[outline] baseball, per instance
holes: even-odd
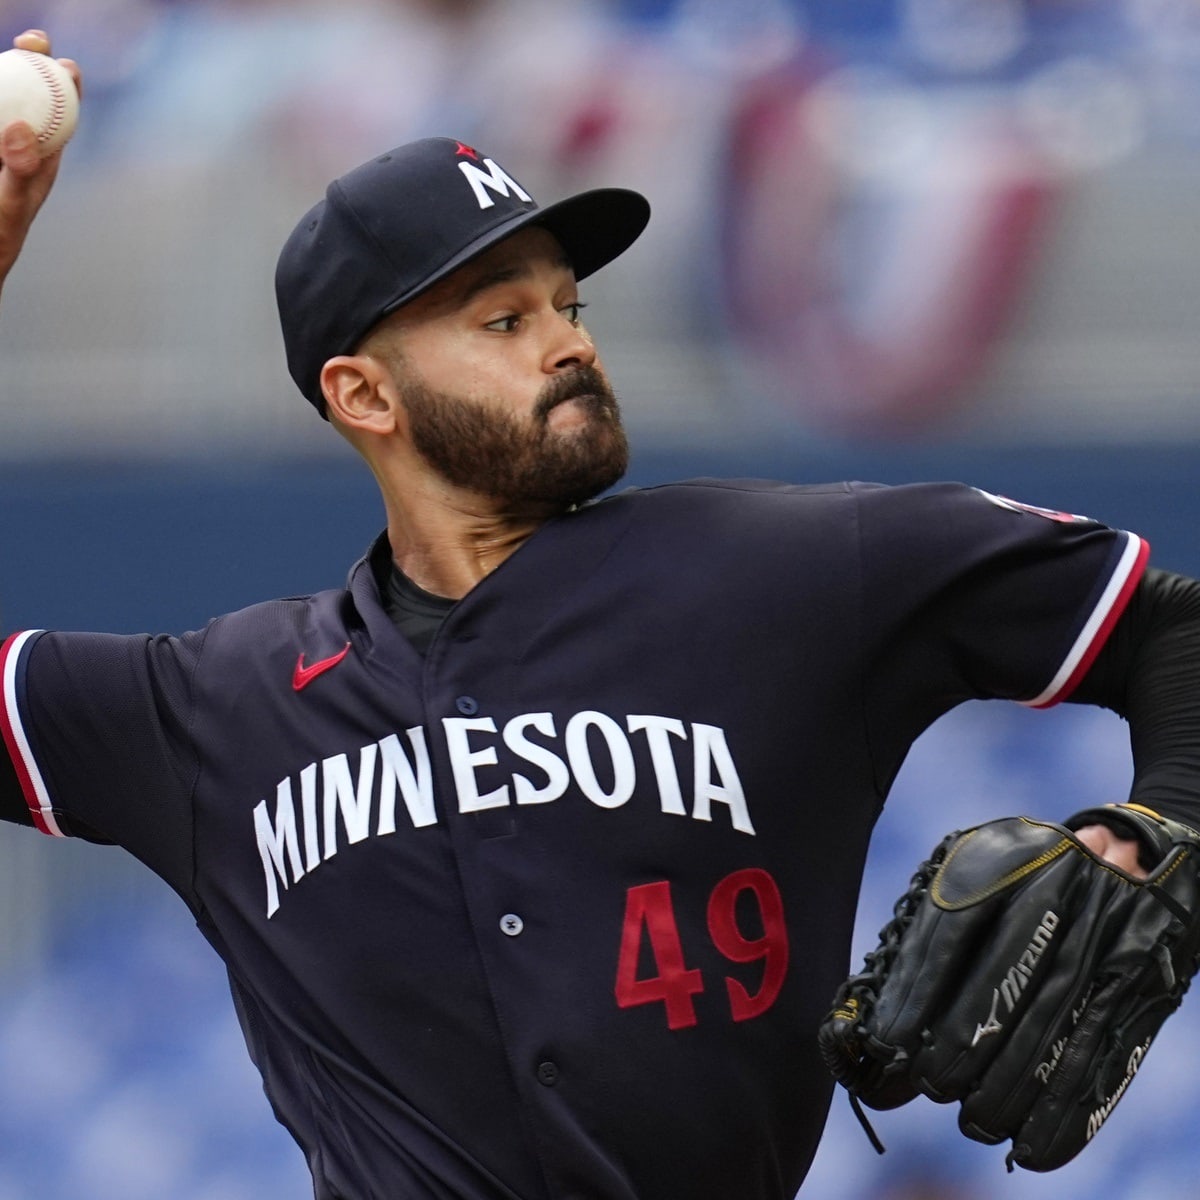
[[[72,76],[57,60],[46,55],[20,49],[11,49],[0,53],[0,127],[21,119],[33,128],[41,155],[45,157],[60,149],[72,135],[78,118],[79,98]]]

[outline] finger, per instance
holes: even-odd
[[[50,53],[51,44],[49,36],[42,30],[28,30],[14,37],[13,42],[14,47],[39,53],[46,54]]]
[[[15,121],[0,130],[0,160],[3,164],[6,173],[19,178],[26,179],[37,173],[43,162],[38,152],[38,145],[35,133],[29,124],[23,121]]]
[[[77,91],[82,98],[83,90],[82,76],[79,66],[75,60],[67,58],[59,58],[57,61],[68,71],[74,82]]]
[[[1107,826],[1097,824],[1081,827],[1076,833],[1077,838],[1098,858],[1110,862],[1135,878],[1145,878],[1147,873],[1140,867],[1138,859],[1139,845],[1136,839],[1124,838]]]

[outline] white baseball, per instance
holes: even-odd
[[[79,112],[79,98],[72,76],[57,60],[46,55],[20,49],[11,49],[0,53],[0,129],[12,121],[24,120],[33,128],[38,144],[39,154],[45,157],[62,147],[74,132]]]

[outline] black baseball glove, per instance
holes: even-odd
[[[968,1137],[990,1144],[1013,1140],[1007,1163],[1045,1172],[1069,1162],[1099,1130],[1129,1086],[1162,1022],[1178,1007],[1200,963],[1200,832],[1129,803],[1083,811],[1061,825],[1018,817],[994,821],[947,836],[919,869],[860,973],[844,982],[818,1035],[823,1056],[870,1132],[857,1101],[876,1109],[891,1109],[923,1094],[939,1102],[961,1101],[959,1127]],[[1139,839],[1146,880],[1138,880],[1092,854],[1072,831],[1097,822]]]

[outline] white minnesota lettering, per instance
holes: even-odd
[[[578,794],[600,810],[619,810],[640,795],[653,797],[659,812],[712,823],[715,805],[723,805],[733,830],[754,836],[745,793],[723,728],[646,714],[628,715],[623,723],[606,714],[589,710],[573,714],[560,732],[550,712],[517,715],[499,728],[492,717],[446,718],[440,723],[454,788],[453,801],[460,813],[558,801],[574,786]],[[342,753],[308,764],[276,785],[273,809],[265,798],[253,810],[254,831],[264,874],[267,917],[278,912],[283,892],[337,854],[340,846],[397,833],[398,798],[412,830],[438,824],[440,818],[434,796],[431,759],[424,727],[417,726],[363,746],[353,755]],[[690,788],[681,775],[674,744],[692,742]],[[639,781],[638,745],[648,752],[650,777]],[[510,763],[514,756],[531,774],[500,765],[502,747]],[[296,780],[299,793],[299,821],[296,806]]]

